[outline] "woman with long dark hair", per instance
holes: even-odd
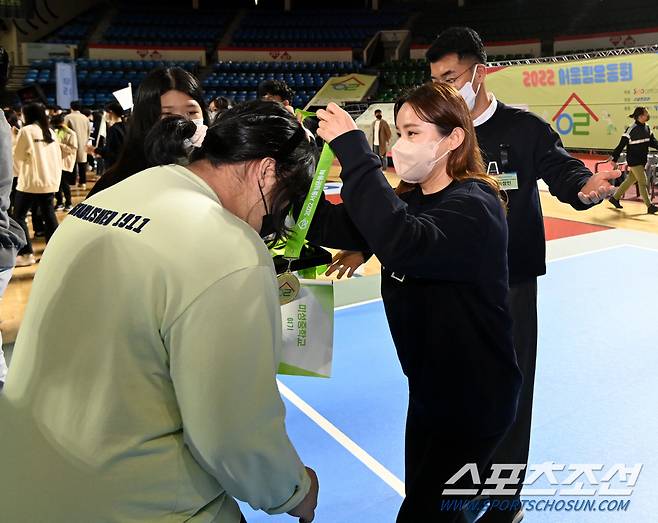
[[[147,134],[162,117],[170,115],[179,115],[194,122],[200,127],[209,123],[208,113],[201,86],[197,79],[190,73],[180,67],[155,69],[142,81],[138,89],[131,117],[128,121],[122,149],[117,161],[96,183],[89,194],[91,196],[151,166],[147,161],[144,150],[144,142]]]
[[[24,266],[34,264],[35,260],[26,222],[27,213],[33,204],[44,221],[44,230],[46,242],[50,240],[58,224],[53,204],[53,197],[59,188],[62,169],[62,159],[60,146],[50,128],[44,105],[37,103],[27,104],[22,110],[24,125],[19,132],[14,150],[14,161],[18,176],[14,207],[14,217],[24,230],[28,244],[18,252],[17,266]]]
[[[10,434],[18,439],[9,453],[16,468],[0,467],[0,484],[11,483],[16,495],[3,500],[2,514],[6,521],[172,521],[239,523],[242,517],[235,497],[271,514],[288,513],[309,523],[313,520],[319,486],[314,472],[304,467],[285,431],[285,409],[275,381],[281,346],[281,316],[273,260],[258,233],[268,221],[279,235],[284,233],[290,203],[306,195],[315,166],[314,150],[299,122],[282,105],[266,102],[251,102],[227,111],[195,150],[190,164],[157,166],[141,172],[77,205],[64,221],[42,261],[30,295],[3,395],[16,408],[18,420],[2,421],[10,426],[24,427],[28,435]],[[197,125],[179,116],[157,121],[149,137],[162,148],[149,147],[158,163],[178,155],[180,144],[194,136]],[[35,440],[45,443],[37,452],[33,447]],[[31,473],[31,466],[38,462],[39,473]],[[184,248],[194,256],[180,256]]]
[[[514,419],[521,379],[512,344],[512,325],[508,302],[507,235],[505,208],[496,179],[486,174],[469,111],[459,92],[446,84],[425,85],[413,91],[396,103],[396,125],[402,135],[392,149],[394,165],[404,184],[395,192],[382,173],[380,160],[371,150],[365,135],[347,113],[334,104],[316,113],[320,121],[318,135],[331,145],[342,166],[342,205],[334,206],[323,200],[311,225],[308,240],[331,247],[355,250],[361,236],[360,249],[373,252],[382,263],[382,297],[393,340],[410,389],[406,431],[405,460],[406,495],[397,522],[462,522],[460,510],[441,510],[441,501],[457,498],[463,500],[470,496],[443,495],[444,488],[475,490],[470,473],[461,475],[453,486],[446,483],[466,465],[473,464],[484,475],[493,452]]]
[[[638,106],[629,117],[634,120],[634,124],[626,129],[610,158],[615,169],[620,155],[625,148],[627,152],[627,162],[629,170],[628,176],[609,200],[618,209],[623,208],[619,200],[624,197],[625,192],[636,182],[646,207],[648,215],[658,213],[658,206],[652,203],[648,192],[645,168],[647,162],[649,146],[658,150],[658,141],[647,124],[650,119],[649,113],[646,107]]]

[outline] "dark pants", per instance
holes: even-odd
[[[484,437],[461,430],[459,426],[452,425],[446,421],[428,420],[426,416],[418,413],[413,401],[410,400],[406,426],[405,443],[405,480],[406,496],[397,518],[397,523],[443,522],[460,523],[467,521],[463,511],[449,505],[455,500],[465,502],[476,495],[442,495],[443,488],[458,489],[481,489],[483,485],[474,485],[472,475],[468,473],[461,476],[453,486],[444,484],[466,464],[475,463],[483,482],[493,454],[503,435]]]
[[[10,215],[14,216],[15,195],[17,186],[18,178],[19,177],[14,177],[12,183],[12,185],[10,195],[10,206],[8,210]]]
[[[388,164],[387,161],[387,157],[385,153],[383,156],[380,153],[380,146],[378,145],[373,145],[373,150],[378,157],[379,157],[382,164],[382,169],[384,172],[387,168]]]
[[[510,287],[510,304],[513,321],[514,346],[518,364],[523,376],[523,382],[520,394],[516,420],[506,434],[493,456],[492,463],[519,464],[527,464],[529,452],[537,347],[537,279],[533,279]],[[512,508],[507,512],[496,509],[487,512],[477,523],[511,522],[519,506],[515,501],[520,499],[520,491],[526,475],[525,469],[519,476],[519,481],[516,485],[517,491],[516,495],[498,499],[509,503],[497,503],[499,507],[508,506]],[[516,487],[508,484],[505,489]]]
[[[26,245],[19,251],[18,255],[32,254],[33,250],[28,231],[26,220],[27,213],[33,203],[35,203],[44,219],[44,230],[47,243],[58,226],[53,204],[53,193],[39,194],[27,193],[16,190],[15,203],[15,211],[14,218],[24,230],[27,241]]]
[[[87,164],[86,162],[79,162],[77,163],[78,173],[78,184],[86,184]]]
[[[62,173],[59,190],[55,196],[57,205],[62,205],[64,201],[66,206],[71,206],[72,204],[71,193],[70,188],[71,180],[75,181],[75,176],[73,173],[66,171],[62,171]]]
[[[41,209],[37,202],[33,201],[30,207],[32,226],[35,237],[38,236],[44,236],[45,226],[43,214]]]

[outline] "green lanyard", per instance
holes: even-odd
[[[284,258],[291,260],[299,257],[311,223],[326,182],[335,155],[326,142],[323,147],[313,180],[299,216],[287,240],[286,248],[284,254]],[[302,120],[308,116],[312,116],[316,114],[306,111],[302,111],[298,109],[295,114],[302,116]]]

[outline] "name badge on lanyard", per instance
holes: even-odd
[[[507,172],[499,173],[498,166],[496,162],[489,162],[487,169],[487,174],[495,177],[500,185],[501,190],[516,190],[519,188],[518,183],[518,177],[516,172]]]

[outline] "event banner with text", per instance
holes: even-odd
[[[654,134],[658,134],[658,53],[619,56],[582,61],[497,67],[488,69],[487,88],[506,104],[528,109],[545,119],[559,134],[566,147],[582,149],[613,149],[619,142],[621,135],[632,122],[628,116],[636,106],[646,106],[653,117],[649,124],[653,129]]]

